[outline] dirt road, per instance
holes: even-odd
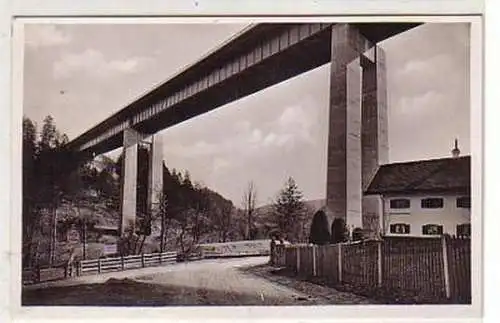
[[[80,277],[71,280],[49,283],[38,286],[31,286],[23,289],[23,305],[116,305],[139,306],[183,305],[310,305],[333,304],[327,298],[307,295],[296,290],[243,271],[238,269],[263,264],[268,261],[268,257],[254,257],[252,258],[218,259],[197,261],[143,269]]]

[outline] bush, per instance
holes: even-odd
[[[337,243],[346,242],[348,239],[348,233],[346,225],[344,220],[340,218],[335,218],[332,223],[331,230],[331,238],[330,242],[334,244]]]
[[[364,233],[363,229],[357,227],[353,229],[352,236],[352,240],[355,241],[360,241],[365,239]]]
[[[330,240],[330,234],[328,226],[328,221],[325,211],[319,210],[314,214],[311,226],[309,238],[309,243],[320,245],[328,244]]]

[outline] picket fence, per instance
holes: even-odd
[[[469,238],[454,238],[445,236],[441,238],[425,238],[393,237],[377,240],[327,245],[322,246],[301,244],[289,245],[276,245],[272,257],[274,265],[291,269],[300,275],[321,277],[330,284],[346,284],[368,291],[384,290],[388,292],[434,300],[447,300],[457,303],[471,303],[471,242]]]

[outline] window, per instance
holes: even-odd
[[[458,197],[456,200],[456,207],[459,208],[470,208],[471,206],[471,202],[470,197]]]
[[[471,224],[469,223],[465,223],[467,224],[460,224],[456,226],[456,235],[459,237],[470,237],[471,233]]]
[[[422,234],[425,235],[442,235],[443,233],[443,227],[442,225],[432,224],[427,224],[422,226]]]
[[[444,203],[442,198],[427,198],[421,200],[421,208],[443,208],[443,205]]]
[[[409,234],[410,232],[410,224],[398,223],[396,224],[391,224],[390,227],[390,233],[401,234]]]
[[[393,209],[406,209],[410,208],[410,200],[408,199],[394,199],[390,200],[390,208]]]

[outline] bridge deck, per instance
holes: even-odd
[[[92,152],[98,154],[122,147],[123,130],[130,127],[144,133],[154,133],[283,81],[329,62],[331,58],[331,23],[309,23],[307,24],[258,24],[250,28],[175,76],[70,142],[70,146],[73,150]],[[419,24],[389,23],[366,24],[354,24],[363,35],[375,43],[414,27]]]

